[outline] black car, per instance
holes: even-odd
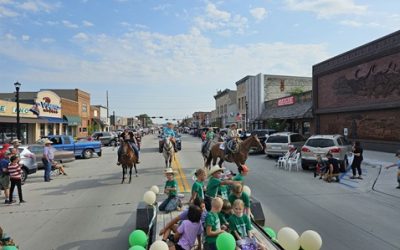
[[[277,132],[276,130],[272,129],[256,129],[251,132],[251,136],[252,135],[256,134],[260,141],[263,146],[263,149],[256,152],[264,152],[265,146],[265,142],[266,140],[269,136],[270,135]]]
[[[100,141],[102,145],[107,146],[116,146],[118,140],[117,135],[111,132],[95,132],[90,136],[94,139],[92,140]]]

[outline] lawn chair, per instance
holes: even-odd
[[[290,151],[289,151],[283,156],[279,157],[278,161],[277,161],[275,166],[279,168],[281,167],[286,169],[286,165],[290,155]]]
[[[301,165],[301,160],[300,153],[296,153],[295,157],[293,158],[289,158],[287,162],[286,167],[290,172],[293,166],[297,166],[296,167],[297,172],[299,169],[300,163]]]

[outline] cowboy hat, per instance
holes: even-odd
[[[171,168],[167,168],[164,172],[164,174],[174,174],[177,172],[175,171]]]
[[[20,144],[21,141],[19,139],[15,139],[11,141],[11,144],[17,144],[15,143]]]
[[[43,142],[43,144],[53,144],[53,142],[48,139],[45,139]]]
[[[225,168],[223,166],[222,168],[217,165],[213,166],[209,171],[208,174],[211,175],[215,173],[216,172],[221,171],[223,172]]]

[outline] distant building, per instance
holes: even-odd
[[[214,98],[216,102],[216,109],[217,115],[216,122],[219,127],[224,128],[228,126],[233,123],[236,123],[237,111],[237,91],[228,89],[226,89],[222,91],[218,91]]]
[[[110,120],[108,116],[108,112],[107,107],[105,107],[101,105],[91,105],[91,110],[93,107],[94,111],[95,112],[91,112],[92,116],[92,120],[91,127],[93,128],[95,127],[99,129],[94,129],[94,131],[110,131]]]
[[[193,118],[192,123],[194,127],[204,127],[209,126],[211,117],[211,112],[207,112],[199,111],[193,113],[192,118]]]
[[[400,148],[400,31],[398,31],[322,62],[313,66],[313,103],[316,126],[314,132],[320,134],[343,134],[353,141],[360,141],[364,148],[394,152]]]

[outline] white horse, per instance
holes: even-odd
[[[172,160],[174,155],[174,147],[170,137],[165,137],[163,141],[163,154],[165,161],[166,168],[170,168],[172,164]]]

